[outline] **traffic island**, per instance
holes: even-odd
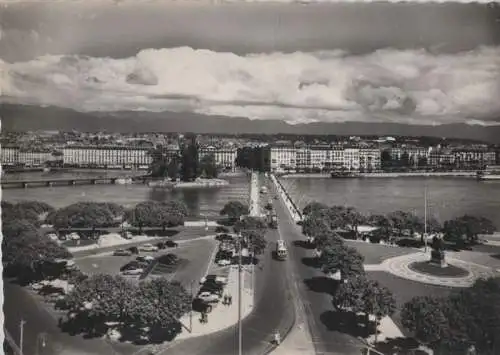
[[[454,277],[458,278],[467,277],[470,273],[469,271],[463,268],[450,264],[445,267],[426,261],[420,262],[415,262],[408,265],[409,269],[415,272],[421,273],[427,275],[441,277]]]

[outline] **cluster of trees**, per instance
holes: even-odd
[[[428,165],[427,159],[425,156],[419,157],[410,156],[407,152],[403,152],[399,158],[392,156],[389,150],[383,150],[381,153],[381,165],[382,169],[386,170],[397,169],[407,169],[411,167],[415,167],[424,168]]]
[[[28,221],[33,224],[37,226],[41,224],[46,216],[47,215],[54,211],[54,208],[46,203],[42,202],[34,201],[22,201],[18,203],[10,203],[2,200],[1,205],[2,214],[2,218],[3,222],[15,219]]]
[[[152,159],[149,171],[150,175],[155,178],[164,178],[168,177],[173,180],[179,178],[183,181],[192,181],[199,177],[212,178],[216,178],[218,173],[215,158],[213,154],[209,154],[203,155],[200,159],[199,148],[195,136],[193,136],[187,139],[187,143],[183,145],[179,155],[173,154],[162,146],[158,146],[150,152]]]
[[[228,217],[229,224],[233,226],[234,232],[240,234],[243,238],[242,243],[243,243],[242,247],[251,247],[255,254],[259,255],[263,253],[267,245],[267,242],[265,236],[267,229],[267,225],[262,219],[248,216],[249,210],[248,206],[239,201],[228,201],[221,210],[220,214]]]
[[[134,283],[121,277],[103,274],[97,274],[78,281],[62,303],[57,306],[68,311],[68,319],[65,325],[69,327],[76,325],[87,334],[96,335],[106,331],[106,323],[111,322],[118,324],[118,328],[122,330],[127,329],[129,333],[148,336],[150,340],[159,336],[171,339],[181,331],[179,319],[190,310],[192,298],[179,282],[170,282],[164,278],[158,278],[138,283]]]
[[[41,277],[40,271],[45,263],[59,259],[66,259],[72,256],[67,250],[39,233],[38,227],[29,220],[23,219],[16,219],[9,216],[7,220],[3,215],[2,228],[2,260],[6,275],[16,277],[25,282],[37,279]]]
[[[79,202],[54,211],[49,214],[46,219],[46,223],[53,225],[56,229],[73,228],[101,228],[114,227],[120,224],[124,210],[123,206],[113,203],[85,202]]]
[[[262,172],[270,171],[270,163],[269,159],[270,155],[270,147],[244,147],[237,150],[236,165],[240,167]]]
[[[421,236],[421,243],[423,243],[425,228],[425,223],[424,219],[412,213],[401,211],[397,211],[384,215],[380,214],[364,215],[352,207],[336,206],[330,207],[318,202],[313,202],[304,207],[302,212],[304,217],[302,224],[303,233],[308,236],[315,234],[321,235],[320,231],[327,229],[338,233],[347,231],[358,238],[358,227],[363,224],[379,228],[369,236],[372,241],[384,240],[391,242],[407,237],[412,238],[418,232]],[[488,218],[465,215],[448,221],[442,225],[433,217],[427,217],[427,233],[443,233],[445,240],[453,243],[457,246],[462,247],[476,242],[480,234],[491,234],[497,229]]]
[[[53,210],[48,215],[45,222],[52,225],[57,229],[74,228],[104,228],[117,227],[124,221],[128,221],[132,226],[140,228],[145,227],[159,227],[164,228],[183,225],[185,217],[189,214],[186,205],[182,202],[173,200],[164,202],[152,201],[141,202],[131,209],[127,210],[124,207],[114,203],[86,202],[81,202],[70,205],[57,210]]]
[[[132,226],[141,228],[144,227],[162,227],[163,229],[176,226],[183,225],[185,217],[188,215],[188,210],[184,203],[173,200],[168,202],[148,201],[139,203],[132,209],[126,212],[126,219]]]
[[[500,353],[500,302],[500,277],[483,280],[479,278],[472,287],[443,298],[429,297],[416,297],[404,304],[401,312],[402,324],[412,332],[417,339],[432,348],[435,354],[466,354],[471,347],[476,348],[477,353],[491,355]]]
[[[354,209],[337,207],[329,208],[317,203],[307,205],[303,212],[306,217],[303,227],[305,234],[314,239],[318,252],[318,264],[324,273],[332,278],[336,278],[339,282],[335,290],[332,290],[333,296],[333,305],[339,310],[347,310],[356,314],[361,313],[365,314],[365,326],[370,326],[370,315],[375,316],[375,334],[379,321],[385,316],[392,315],[396,308],[396,303],[391,291],[377,282],[367,278],[363,267],[364,257],[354,248],[346,246],[336,232],[337,228],[353,228],[360,223],[360,217]]]

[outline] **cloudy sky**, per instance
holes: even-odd
[[[362,121],[419,124],[437,124],[459,122],[474,124],[500,124],[500,6],[445,4],[269,4],[257,3],[210,5],[176,2],[168,4],[135,4],[119,3],[115,5],[41,4],[4,5],[0,9],[0,88],[4,102],[62,106],[84,111],[142,110],[157,111],[187,111],[208,114],[284,120],[290,123]]]

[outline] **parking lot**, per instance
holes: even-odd
[[[155,258],[171,253],[176,255],[179,262],[174,267],[164,268],[155,271],[156,265],[152,270],[156,276],[161,276],[178,281],[186,287],[190,287],[192,281],[199,281],[205,274],[211,253],[216,244],[215,240],[207,239],[183,242],[177,247],[172,247],[160,250],[156,252],[145,252],[141,251],[138,255],[133,254],[128,256],[107,255],[91,256],[76,260],[76,263],[82,272],[89,274],[96,274],[101,273],[115,275],[121,274],[120,269],[125,265],[135,260],[139,256],[151,256]],[[138,279],[139,275],[129,277],[134,279]],[[151,276],[148,274],[146,278]]]

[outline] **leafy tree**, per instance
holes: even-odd
[[[149,174],[154,178],[165,178],[168,174],[168,170],[167,168],[169,163],[169,159],[167,154],[167,150],[163,146],[159,145],[149,152],[152,160],[149,169]]]
[[[383,150],[381,153],[381,165],[382,169],[385,169],[390,168],[393,166],[393,162],[391,154],[389,150]]]
[[[445,222],[443,228],[444,236],[445,240],[451,241],[461,245],[474,243],[478,238],[479,234],[491,234],[497,229],[488,218],[465,215],[452,220],[450,220]]]
[[[245,216],[247,217],[236,222],[233,228],[236,233],[242,233],[245,231],[250,231],[265,232],[267,228],[266,224],[261,218]]]
[[[415,337],[419,340],[435,348],[440,346],[440,342],[445,338],[449,336],[451,326],[447,317],[444,311],[447,300],[440,298],[436,298],[425,296],[418,296],[403,305],[401,312],[401,317],[403,326],[414,333]]]
[[[128,214],[127,219],[131,225],[141,228],[144,227],[161,227],[163,228],[180,225],[184,224],[184,218],[187,214],[187,208],[182,204],[176,201],[171,201],[163,203],[156,201],[148,201],[137,204]]]
[[[262,172],[270,171],[270,162],[269,158],[270,154],[270,147],[244,147],[237,150],[236,165],[240,167]]]
[[[363,299],[364,301],[364,312],[367,316],[367,325],[369,321],[368,316],[370,315],[374,315],[376,320],[375,327],[375,334],[377,334],[379,321],[386,316],[390,316],[396,311],[396,301],[391,291],[387,288],[379,284],[376,280],[368,280]]]
[[[324,235],[331,231],[328,221],[325,217],[322,217],[314,215],[307,215],[305,219],[303,220],[302,225],[302,232],[304,235],[316,238],[320,235]]]
[[[220,212],[220,215],[226,215],[233,222],[239,219],[240,219],[241,216],[249,214],[249,210],[248,206],[239,201],[230,201],[225,204],[223,208]]]
[[[425,156],[420,156],[422,157],[418,157],[417,164],[418,167],[421,168],[427,167],[428,164],[427,159]]]
[[[38,264],[60,258],[70,258],[71,254],[67,250],[56,243],[40,235],[36,227],[28,221],[24,220],[11,220],[3,223],[2,230],[3,237],[2,240],[2,259],[4,266],[8,269],[19,274],[32,273],[34,272]]]
[[[172,180],[176,180],[179,176],[180,170],[180,166],[179,159],[177,156],[173,156],[168,163],[167,168],[167,174]]]
[[[326,274],[331,274],[340,271],[343,279],[349,279],[364,275],[364,266],[363,268],[364,257],[354,248],[340,244],[334,245],[330,244],[323,247],[319,262],[323,270]]]
[[[202,157],[200,163],[199,167],[201,171],[201,175],[209,179],[217,178],[218,173],[215,158],[213,154],[207,154]]]
[[[314,201],[309,203],[304,207],[302,212],[303,216],[308,216],[314,213],[319,211],[328,209],[328,205],[327,207],[325,204]]]
[[[255,230],[241,230],[242,237],[246,240],[247,247],[251,247],[256,255],[262,255],[265,250],[267,246],[267,240],[265,239],[265,235],[263,231]]]
[[[364,312],[364,293],[367,285],[367,281],[365,277],[358,277],[350,280],[346,282],[341,282],[339,286],[336,290],[333,296],[332,303],[336,309],[345,309],[355,313]]]
[[[60,209],[48,216],[47,221],[57,229],[70,228],[102,228],[111,227],[117,224],[115,219],[118,208],[109,206],[115,206],[114,204],[87,202],[79,202]]]
[[[176,332],[180,331],[179,320],[184,314],[190,310],[191,304],[191,297],[178,282],[171,282],[164,278],[156,278],[149,281],[139,283],[139,297],[135,298],[139,305],[136,309],[140,312],[135,315],[143,324],[151,325],[154,327],[172,329]]]
[[[198,146],[195,135],[187,139],[189,142],[183,145],[181,152],[181,181],[191,181],[195,180],[198,175],[199,169],[199,157]]]

